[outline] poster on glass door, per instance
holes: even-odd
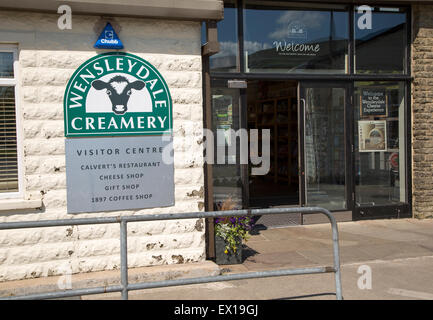
[[[217,134],[217,146],[221,146],[223,147],[227,144],[229,147],[231,144],[230,130],[232,127],[232,115],[233,110],[232,106],[233,104],[232,97],[228,95],[213,95],[212,97],[214,113],[214,120],[216,124]],[[221,137],[218,136],[221,135]]]
[[[359,152],[382,152],[387,150],[386,122],[386,120],[382,120],[378,121],[358,121],[359,137]]]
[[[361,117],[386,117],[388,112],[388,97],[385,89],[381,88],[362,88],[360,96],[360,105]]]

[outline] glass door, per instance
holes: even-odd
[[[350,176],[347,172],[351,172],[350,156],[351,140],[347,123],[348,109],[348,88],[347,84],[327,83],[311,83],[301,82],[299,88],[299,116],[300,130],[299,134],[300,140],[300,189],[301,203],[306,206],[319,206],[331,210],[350,210],[352,206],[352,194],[350,186]]]
[[[210,182],[213,192],[213,210],[241,209],[244,207],[246,190],[245,189],[247,174],[245,174],[247,164],[239,164],[240,140],[235,138],[239,129],[244,126],[243,123],[241,110],[243,93],[241,89],[227,88],[227,81],[212,81],[211,99],[212,135],[208,138],[213,138],[213,151],[212,178]],[[206,149],[206,153],[211,151]]]
[[[400,81],[360,81],[354,83],[354,163],[355,175],[354,180],[355,202],[354,219],[362,219],[410,216],[410,207],[408,202],[407,181],[406,122],[405,83]]]
[[[297,111],[298,107],[297,98],[297,82],[288,80],[273,81],[269,80],[249,80],[246,97],[247,107],[246,111],[247,117],[247,128],[251,138],[253,132],[258,132],[258,144],[262,158],[262,163],[256,165],[250,159],[249,182],[249,208],[262,208],[278,206],[292,206],[299,205],[298,153],[298,120]],[[267,173],[263,170],[262,174],[252,173],[255,167],[263,167],[264,160],[269,164]],[[269,132],[269,141],[263,139],[265,130]],[[265,144],[269,145],[266,153]],[[255,154],[251,148],[251,155]],[[250,139],[251,144],[254,141]],[[267,155],[267,159],[263,158]]]

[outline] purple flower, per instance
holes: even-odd
[[[247,216],[234,217],[234,216],[230,217],[226,216],[228,217],[218,217],[214,220],[216,225],[220,225],[227,224],[231,227],[237,227],[243,230],[248,231],[252,230],[253,227],[255,222],[254,220]]]

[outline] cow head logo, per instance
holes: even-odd
[[[146,135],[171,134],[173,126],[172,111],[172,101],[167,83],[155,67],[147,61],[138,56],[123,52],[115,51],[97,55],[84,62],[73,74],[69,80],[64,94],[65,136],[95,136]]]
[[[140,80],[129,82],[127,78],[123,76],[117,75],[109,80],[107,83],[101,80],[94,80],[92,83],[92,87],[97,90],[101,90],[106,89],[106,93],[108,96],[112,104],[112,111],[116,114],[121,115],[125,114],[128,108],[128,102],[130,97],[132,93],[132,89],[137,90],[142,90],[145,86],[145,82]]]

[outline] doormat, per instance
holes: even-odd
[[[274,214],[259,216],[254,228],[251,233],[254,233],[254,230],[262,230],[272,228],[278,228],[285,227],[302,225],[302,215],[299,213],[289,213],[285,214]]]

